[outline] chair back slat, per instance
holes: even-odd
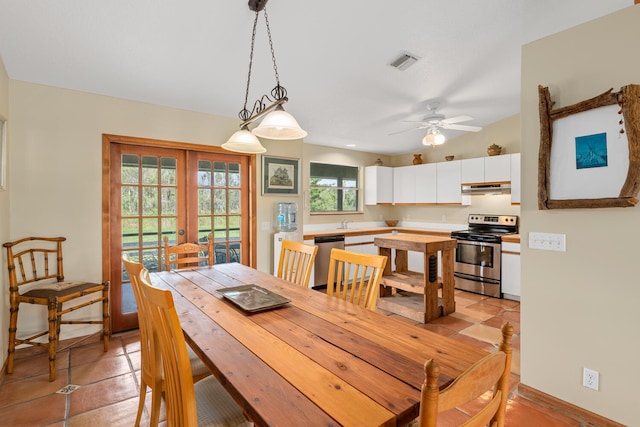
[[[213,249],[213,237],[210,233],[207,237],[207,243],[203,244],[191,243],[185,243],[173,246],[169,246],[168,236],[164,236],[164,266],[166,271],[170,271],[173,264],[178,269],[196,267],[206,263],[209,267],[214,264],[213,258],[214,254]]]
[[[67,238],[34,238],[27,238],[14,242],[10,242],[3,245],[7,250],[7,261],[11,284],[17,287],[49,279],[54,279],[57,281],[64,281],[62,247],[62,243]],[[50,245],[50,247],[32,247],[24,249],[14,253],[13,247],[19,244],[32,241],[34,245]]]
[[[276,275],[281,278],[300,286],[308,287],[313,266],[318,247],[314,245],[310,245],[289,240],[283,240],[278,267]]]
[[[327,284],[327,294],[343,299],[360,306],[373,310],[375,309],[379,292],[380,283],[387,260],[386,256],[361,254],[333,248],[331,252]]]
[[[437,423],[438,413],[460,406],[476,399],[486,393],[490,393],[491,397],[484,400],[484,406],[462,425],[466,427],[476,427],[485,426],[490,423],[491,427],[503,427],[505,418],[506,402],[509,391],[509,379],[511,366],[512,352],[511,341],[514,329],[508,321],[502,327],[502,339],[499,349],[478,361],[459,376],[441,392],[438,386],[439,366],[435,360],[428,360],[425,364],[425,380],[422,387],[419,421],[419,427],[435,427]]]
[[[151,343],[151,351],[156,356],[152,358],[152,369],[155,375],[159,375],[162,370],[164,371],[164,383],[167,425],[191,427],[197,426],[198,422],[195,393],[190,362],[185,340],[171,292],[153,287],[149,279],[148,274],[144,268],[140,275],[140,284],[152,322],[153,332]],[[157,365],[159,359],[163,362],[161,367]]]

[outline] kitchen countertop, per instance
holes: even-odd
[[[435,229],[397,226],[398,227],[390,227],[383,226],[379,227],[357,227],[344,229],[336,228],[316,230],[311,230],[304,232],[303,240],[311,240],[319,236],[330,236],[335,235],[356,236],[385,234],[394,232],[412,234],[418,234],[440,236],[450,237],[451,230],[443,229]],[[501,238],[503,242],[512,243],[520,243],[520,234],[510,234]]]
[[[512,243],[518,243],[518,245],[521,241],[520,238],[520,234],[508,234],[510,235],[503,236],[502,239],[503,242]]]
[[[418,234],[442,236],[450,237],[451,230],[441,229],[432,229],[409,227],[365,227],[357,228],[352,228],[342,229],[338,228],[317,230],[311,230],[304,232],[303,237],[304,240],[310,240],[320,236],[342,235],[349,236],[354,236],[371,235],[391,233],[394,231],[401,233]]]

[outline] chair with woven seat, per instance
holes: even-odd
[[[153,374],[157,377],[163,374],[166,414],[166,422],[168,426],[191,427],[207,425],[224,426],[252,426],[253,424],[247,421],[242,410],[213,375],[194,383],[185,340],[171,292],[153,287],[148,279],[147,269],[143,269],[139,276],[147,312],[146,321],[152,333],[151,346],[151,365]]]
[[[318,249],[317,245],[310,245],[299,242],[288,240],[283,240],[280,255],[278,267],[277,276],[288,281],[300,286],[308,287],[311,273],[313,265]]]
[[[443,390],[439,391],[438,385],[439,367],[435,360],[430,360],[425,363],[425,381],[422,387],[419,421],[419,427],[435,427],[437,423],[438,413],[444,411],[455,408],[476,399],[485,393],[492,392],[492,398],[488,399],[482,408],[463,424],[464,426],[477,427],[489,425],[493,427],[503,427],[505,418],[506,404],[509,391],[509,382],[512,354],[512,348],[511,341],[514,329],[512,325],[507,322],[502,327],[502,340],[498,350],[486,356],[465,371]]]
[[[172,265],[176,265],[175,269],[180,269],[185,268],[196,267],[204,263],[210,266],[214,264],[213,238],[210,233],[207,237],[207,243],[202,244],[194,243],[185,243],[173,246],[169,246],[168,236],[164,236],[164,265],[166,271],[170,271]],[[206,253],[206,255],[200,255]]]
[[[371,310],[375,310],[378,296],[380,291],[380,283],[387,260],[387,256],[375,255],[370,255],[347,251],[333,247],[331,251],[327,283],[327,294],[346,300]]]
[[[13,371],[16,346],[24,344],[48,348],[49,359],[49,381],[55,380],[56,372],[55,362],[59,344],[61,324],[100,324],[103,342],[104,352],[108,351],[109,335],[109,282],[93,283],[82,281],[65,281],[63,265],[62,243],[67,239],[63,237],[29,237],[3,244],[7,251],[7,262],[9,274],[10,313],[8,354],[6,371],[10,375]],[[48,329],[26,338],[17,338],[18,311],[22,303],[47,306]],[[62,316],[97,303],[102,303],[102,317],[98,319],[76,320],[62,320]],[[48,334],[48,343],[37,340]],[[82,298],[89,295],[91,299]]]
[[[151,398],[150,426],[154,427],[158,425],[160,413],[160,404],[162,392],[162,377],[155,377],[152,372],[151,363],[150,344],[151,333],[145,320],[149,317],[142,292],[140,281],[140,275],[143,270],[143,265],[137,262],[131,261],[126,254],[123,254],[122,261],[129,278],[137,305],[138,318],[141,348],[141,359],[140,392],[139,405],[135,425],[136,427],[140,425],[141,418],[144,407],[147,387],[151,388],[152,400]],[[194,352],[188,346],[189,360],[192,370],[193,380],[197,381],[211,375],[210,371]],[[148,276],[148,272],[145,268],[144,272],[147,274],[146,280],[150,282]]]

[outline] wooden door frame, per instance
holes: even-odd
[[[111,236],[112,218],[110,210],[111,206],[111,200],[110,171],[112,162],[110,149],[112,143],[147,147],[152,148],[162,148],[205,152],[223,154],[232,154],[220,147],[187,143],[109,134],[102,134],[102,260],[103,280],[111,280]],[[257,261],[257,203],[256,154],[232,153],[248,158],[249,169],[248,174],[249,178],[248,183],[249,217],[249,259],[247,265],[256,269]]]

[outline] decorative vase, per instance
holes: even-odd
[[[422,158],[421,159],[422,154],[414,154],[413,165],[418,165],[423,163]]]
[[[381,166],[383,165],[383,161],[379,158],[378,157],[374,163],[375,166]]]
[[[490,157],[491,156],[500,155],[502,150],[502,147],[496,144],[492,144],[492,145],[488,147],[487,151]]]

